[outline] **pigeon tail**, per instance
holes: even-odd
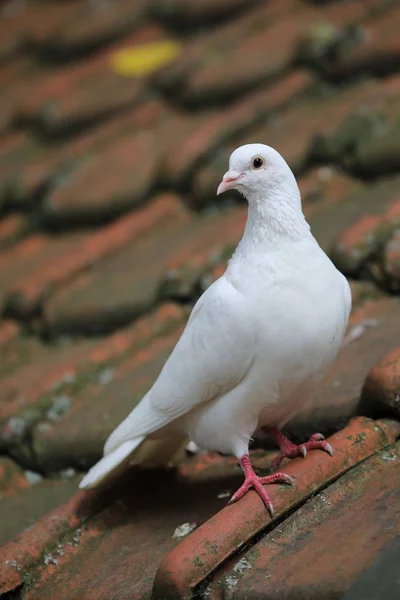
[[[82,489],[87,489],[95,487],[103,483],[107,480],[114,477],[119,473],[125,470],[133,458],[133,455],[145,438],[144,436],[135,439],[126,441],[119,446],[112,452],[104,457],[90,469],[78,486]]]
[[[92,467],[81,482],[79,487],[82,489],[87,489],[96,487],[104,483],[109,479],[113,479],[131,465],[140,465],[146,468],[157,468],[162,467],[173,461],[175,456],[186,442],[186,435],[174,434],[176,435],[155,439],[150,439],[145,436],[141,436],[124,442],[107,454],[97,463]]]

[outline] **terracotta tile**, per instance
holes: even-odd
[[[399,226],[400,220],[400,199],[395,199],[390,205],[385,212],[385,218],[388,219],[391,224],[395,227]]]
[[[344,232],[356,225],[362,219],[368,215],[372,218],[382,215],[396,196],[399,183],[397,176],[392,178],[382,179],[368,184],[357,182],[347,195],[337,202],[328,203],[319,210],[311,213],[309,220],[313,232],[319,243],[328,254],[332,253],[336,241]]]
[[[115,135],[115,131],[106,124],[93,132],[86,132],[73,140],[68,145],[48,146],[41,143],[26,131],[19,131],[8,136],[4,141],[0,155],[0,201],[8,210],[29,210],[36,207],[46,194],[61,181],[65,180],[73,165],[89,152],[96,148],[100,150],[105,143]]]
[[[5,376],[9,375],[31,360],[33,356],[39,357],[41,353],[40,349],[42,346],[39,340],[26,334],[18,324],[10,320],[2,320],[0,323],[0,378],[4,378]]]
[[[398,159],[399,150],[398,141],[398,135],[400,119],[400,105],[398,98],[400,87],[400,78],[395,76],[387,80],[388,84],[387,88],[388,94],[383,96],[367,99],[349,113],[330,140],[326,140],[325,151],[329,154],[347,169],[359,176],[370,178],[389,174],[398,171],[399,164]]]
[[[287,14],[298,4],[297,0],[283,0],[282,2],[257,5],[239,17],[228,22],[215,29],[202,32],[185,45],[185,51],[172,63],[157,73],[153,79],[157,86],[168,92],[178,92],[192,74],[211,58],[231,51],[254,32],[268,26],[278,18]]]
[[[114,3],[103,5],[97,2],[84,2],[73,11],[69,18],[56,27],[52,27],[46,36],[42,35],[41,44],[42,52],[46,52],[53,60],[69,60],[89,53],[105,45],[109,44],[135,30],[143,20],[146,2],[142,0],[135,1],[131,0],[122,4]]]
[[[105,365],[111,367],[117,362],[132,352],[145,347],[151,340],[155,339],[162,334],[166,334],[187,318],[188,310],[180,305],[172,303],[165,303],[160,305],[153,312],[140,318],[127,327],[114,333],[106,338],[97,343],[93,350],[87,356],[87,360],[79,364],[79,371],[84,371],[93,370],[93,366],[100,367]]]
[[[251,491],[239,502],[226,507],[211,519],[198,528],[164,559],[158,569],[152,593],[154,599],[170,599],[189,598],[194,589],[228,559],[271,523],[271,519],[257,494]],[[306,460],[296,459],[286,466],[285,472],[296,477],[296,485],[289,487],[279,487],[271,486],[269,490],[275,507],[274,521],[305,500],[314,492],[381,448],[394,442],[399,425],[392,421],[386,430],[376,426],[375,422],[360,418],[351,422],[348,427],[332,436],[330,442],[335,450],[333,459],[324,453],[310,453]]]
[[[382,597],[389,597],[396,594],[397,580],[397,560],[400,542],[398,537],[386,545],[370,565],[355,581],[343,596],[343,600],[356,600],[361,597],[374,594],[377,598]]]
[[[81,493],[40,520],[0,550],[0,561],[10,560],[6,570],[1,570],[0,587],[2,591],[10,589],[31,574],[40,572],[41,586],[46,584],[49,575],[63,575],[62,570],[76,569],[74,562],[82,559],[82,551],[86,555],[87,542],[97,545],[103,540],[107,546],[119,543],[119,550],[109,552],[110,562],[102,561],[107,570],[106,577],[118,591],[119,597],[124,597],[122,593],[132,593],[131,582],[128,591],[118,567],[127,568],[127,561],[133,560],[130,570],[137,594],[143,594],[143,598],[149,597],[153,578],[157,563],[165,553],[180,541],[172,537],[176,528],[184,522],[202,522],[220,508],[226,501],[217,497],[222,485],[236,483],[238,472],[232,460],[217,456],[187,458],[178,472],[127,472],[124,478],[98,493]],[[121,545],[114,536],[112,523],[116,523],[121,516],[119,532],[130,536],[131,542],[135,542],[133,552],[130,543]],[[165,495],[162,514],[158,509],[159,485],[169,489],[169,493]],[[32,489],[47,502],[51,500],[48,493],[40,494],[40,484]],[[59,564],[44,560],[46,553],[56,559]],[[134,524],[131,519],[132,510],[141,517]],[[86,598],[90,591],[80,589],[77,593]],[[104,588],[106,580],[101,578],[96,582]],[[98,597],[101,592],[97,588],[93,593]],[[71,481],[76,487],[76,479]]]
[[[48,152],[30,136],[26,132],[20,131],[8,135],[4,140],[0,153],[0,204],[9,209],[25,209],[33,204],[51,177],[55,162],[54,152]]]
[[[40,2],[18,3],[12,0],[8,0],[2,4],[0,15],[0,34],[2,41],[0,56],[0,60],[10,59],[39,41],[73,13],[75,9],[71,5],[60,3],[52,6],[50,11],[44,3]],[[85,3],[81,0],[78,4],[82,5]]]
[[[161,297],[178,298],[184,299],[196,295],[196,287],[203,291],[210,283],[208,274],[211,269],[222,260],[224,264],[232,253],[243,234],[247,217],[247,211],[244,206],[232,210],[226,211],[217,216],[206,217],[197,223],[193,223],[192,234],[179,246],[179,251],[166,262],[161,276],[160,293]],[[225,235],[221,238],[222,229]]]
[[[400,9],[394,4],[381,14],[378,14],[373,18],[363,23],[353,34],[353,38],[346,43],[338,44],[334,52],[324,60],[319,60],[318,65],[326,75],[339,79],[362,73],[385,75],[396,70],[395,66],[400,57],[400,50],[397,33],[400,21]]]
[[[13,445],[25,438],[32,422],[36,422],[52,405],[51,399],[35,408],[35,403],[41,396],[51,392],[55,399],[63,396],[51,386],[56,386],[65,379],[74,381],[79,365],[85,362],[89,353],[99,344],[94,340],[83,340],[51,346],[42,345],[36,338],[30,343],[20,344],[20,349],[14,352],[19,355],[19,361],[15,360],[15,364],[9,365],[1,380],[0,396],[1,400],[0,411],[0,443],[3,448]]]
[[[125,137],[132,136],[134,131],[140,128],[146,129],[154,126],[167,114],[163,102],[154,100],[136,107],[93,129],[85,130],[67,143],[53,147],[36,144],[32,137],[24,132],[9,137],[8,147],[2,158],[0,168],[0,201],[10,208],[19,210],[34,207],[39,200],[42,202],[40,217],[51,225],[63,225],[64,215],[79,220],[80,215],[85,212],[80,189],[79,198],[79,207],[71,201],[71,207],[65,214],[62,203],[58,212],[58,205],[53,205],[52,189],[67,188],[70,179],[73,183],[75,172],[80,173],[79,166],[84,165],[89,155],[92,161],[99,155],[100,159],[105,148],[117,139],[121,140]],[[96,221],[96,216],[91,212],[91,216]],[[130,169],[134,167],[133,162]]]
[[[0,457],[0,497],[2,502],[5,497],[9,496],[18,491],[30,485],[24,474],[23,469],[9,458],[5,457]]]
[[[163,166],[166,178],[171,182],[175,184],[186,178],[190,172],[202,159],[225,142],[255,123],[266,118],[269,113],[284,107],[303,95],[312,84],[312,77],[304,72],[298,71],[289,75],[267,89],[263,89],[253,93],[233,105],[223,112],[203,119],[190,135],[183,142],[179,139],[177,144],[170,147]]]
[[[217,217],[207,216],[190,218],[189,214],[178,210],[168,226],[167,221],[163,221],[163,230],[159,229],[162,222],[149,231],[150,235],[137,243],[127,244],[121,252],[100,263],[97,267],[61,287],[44,305],[44,318],[46,327],[55,332],[72,331],[88,332],[108,330],[128,321],[151,308],[159,298],[184,298],[192,297],[197,287],[202,287],[201,279],[216,263],[230,255],[243,232],[246,216],[244,208],[226,212]],[[112,298],[102,290],[112,282],[113,290]],[[222,226],[226,232],[222,241],[220,233]]]
[[[74,495],[71,499],[28,526],[27,530],[20,533],[0,549],[1,564],[7,566],[0,571],[0,588],[3,593],[13,589],[22,583],[25,578],[29,568],[39,561],[44,559],[45,551],[48,546],[54,547],[55,541],[67,533],[74,532],[70,538],[71,546],[75,547],[79,544],[80,534],[80,528],[90,515],[92,517],[106,506],[110,501],[113,495],[104,493],[100,496],[87,496],[83,499],[83,494]],[[73,488],[77,484],[76,479],[73,483]]]
[[[26,221],[24,217],[20,215],[11,215],[4,218],[0,221],[0,251],[16,243],[23,235],[27,225]]]
[[[240,600],[251,597],[272,600],[292,597],[311,598],[325,597],[339,598],[357,577],[361,574],[396,535],[396,529],[393,525],[399,518],[398,486],[399,478],[399,456],[400,446],[398,442],[371,457],[314,497],[276,529],[269,533],[252,548],[227,568],[223,577],[207,589],[223,588],[224,598]]]
[[[348,167],[353,166],[351,153],[348,149],[349,139],[353,143],[362,133],[365,126],[364,119],[362,126],[357,127],[360,121],[352,116],[358,109],[361,114],[381,110],[389,104],[394,102],[398,92],[398,78],[387,79],[382,85],[371,80],[332,94],[327,94],[325,98],[314,99],[283,114],[258,132],[262,139],[266,139],[284,155],[288,157],[288,162],[296,171],[301,169],[308,160],[317,161],[336,161]],[[244,142],[251,137],[254,133],[250,132],[243,140]],[[329,113],[329,120],[325,117]]]
[[[360,306],[370,299],[378,297],[381,293],[379,289],[375,286],[373,282],[369,281],[350,280],[349,282],[351,290],[352,298],[352,309],[353,311]]]
[[[373,414],[384,413],[388,411],[398,416],[400,409],[400,347],[397,346],[384,356],[380,362],[372,367],[365,382],[362,392],[360,408],[367,414]]]
[[[58,138],[72,135],[78,131],[94,125],[138,104],[144,90],[143,78],[121,75],[113,68],[113,57],[120,52],[145,44],[160,41],[166,37],[163,29],[154,25],[145,26],[122,42],[114,44],[112,48],[95,55],[84,62],[74,63],[61,68],[56,71],[48,71],[34,82],[35,94],[26,95],[21,88],[20,98],[16,107],[17,117],[25,124],[32,125],[48,138]]]
[[[170,304],[165,304],[149,315],[139,320],[134,324],[101,340],[96,339],[71,341],[67,343],[60,340],[59,344],[47,346],[42,344],[37,340],[26,340],[24,345],[21,340],[16,348],[10,344],[3,349],[7,351],[5,372],[2,364],[2,377],[0,391],[0,444],[3,450],[8,450],[20,459],[24,449],[17,444],[22,444],[35,424],[46,419],[53,423],[61,419],[64,412],[70,410],[73,400],[89,383],[99,392],[104,388],[98,382],[112,380],[115,367],[130,353],[134,352],[162,334],[166,334],[186,317],[186,312],[183,308]],[[12,363],[11,351],[17,355]],[[24,457],[24,463],[29,462],[29,457]]]
[[[0,129],[0,134],[13,134],[18,124],[18,111],[21,99],[26,98],[33,89],[37,89],[39,83],[42,79],[46,72],[46,68],[38,68],[32,60],[21,58],[11,62],[0,65],[0,75],[4,81],[4,86],[0,91],[0,106],[1,110]]]
[[[67,235],[53,237],[40,234],[33,234],[22,241],[14,247],[0,253],[0,278],[2,291],[1,302],[2,309],[23,316],[28,316],[38,310],[43,295],[48,290],[48,286],[54,278],[60,277],[61,273],[45,271],[53,264],[61,264],[69,261],[68,257],[77,253],[89,236],[83,233],[72,233]],[[33,285],[35,289],[30,298],[22,290],[34,281]]]
[[[1,321],[0,326],[0,349],[6,348],[9,344],[14,342],[18,336],[19,328],[17,324],[12,321]]]
[[[400,223],[400,218],[397,214],[400,203],[393,200],[387,204],[387,209],[379,215],[367,214],[359,219],[354,225],[343,231],[335,241],[331,250],[332,259],[340,270],[347,275],[355,275],[368,276],[368,266],[378,260],[378,264],[372,271],[374,278],[385,287],[395,292],[397,287],[398,274],[396,270],[397,251],[396,228]]]
[[[1,75],[3,85],[0,91],[0,105],[3,111],[7,105],[6,99],[13,95],[14,88],[21,84],[23,79],[27,77],[32,78],[33,72],[34,70],[35,74],[44,73],[45,69],[37,66],[33,69],[34,64],[35,64],[31,57],[25,55],[15,56],[12,60],[0,61],[0,77]]]
[[[226,508],[204,523],[227,500],[216,498],[225,485],[230,487],[239,483],[241,474],[220,457],[202,467],[204,460],[201,456],[198,470],[198,459],[189,459],[193,467],[188,465],[184,474],[127,472],[124,480],[99,494],[93,493],[79,494],[68,503],[53,512],[11,542],[0,551],[0,561],[11,560],[3,573],[2,589],[9,590],[28,577],[36,583],[24,591],[28,598],[45,598],[61,592],[65,598],[88,598],[111,593],[117,593],[119,598],[149,598],[155,570],[159,561],[180,541],[172,538],[175,528],[185,522],[201,525],[168,556],[168,564],[172,566],[171,579],[178,571],[183,574],[179,581],[187,593],[195,580],[201,580],[209,567],[213,571],[228,553],[236,552],[238,531],[243,542],[253,536],[268,518],[256,495],[250,492],[241,503]],[[331,479],[393,440],[399,430],[395,424],[388,425],[360,420],[332,439],[337,450],[336,459],[317,453],[310,454],[306,461],[298,459],[287,469],[296,474],[296,486],[291,490],[273,490],[276,507],[281,501],[280,510],[284,511]],[[171,580],[162,579],[160,570],[153,593],[155,598],[167,598]],[[203,563],[186,561],[181,568],[170,559],[175,556],[179,559],[184,552],[186,556],[198,556]],[[168,490],[163,500],[163,512],[159,510],[159,485]],[[174,585],[172,598],[187,597],[181,594]],[[128,570],[131,575],[128,587],[125,575]],[[253,518],[247,518],[243,527],[243,513]],[[210,552],[209,547],[215,542],[215,551]],[[62,548],[63,553],[54,552],[54,548]],[[141,517],[132,521],[132,513]],[[12,559],[16,561],[17,569],[11,565]],[[126,495],[120,496],[124,486]],[[45,554],[50,557],[44,562]],[[101,561],[102,569],[97,568]],[[108,504],[108,508],[100,512]]]
[[[367,16],[371,8],[358,2],[350,2],[339,8],[334,5],[322,8],[292,2],[291,10],[281,15],[278,21],[270,17],[262,28],[260,19],[257,29],[251,31],[250,35],[226,52],[207,56],[207,50],[204,49],[204,64],[196,69],[190,74],[182,95],[183,101],[189,104],[196,104],[233,98],[238,94],[282,73],[291,65],[295,58],[298,46],[301,42],[301,37],[306,30],[319,27],[321,22],[330,23],[332,27],[347,27],[361,20]],[[266,17],[269,9],[265,9]],[[286,40],[283,45],[280,40]]]
[[[154,136],[143,130],[135,134],[107,145],[105,149],[83,158],[70,172],[65,180],[61,180],[47,196],[44,203],[43,214],[45,221],[53,225],[62,224],[67,225],[77,221],[81,224],[101,222],[108,218],[117,216],[143,203],[154,186],[154,181],[159,161],[158,153],[154,145]]]
[[[75,494],[80,478],[72,469],[61,474],[60,478],[39,479],[40,474],[27,472],[30,479],[35,477],[38,481],[19,489],[14,493],[3,498],[1,503],[2,525],[0,532],[0,541],[1,547],[17,535],[23,532],[21,537],[28,534],[27,529],[35,527],[38,520],[56,507],[64,503]],[[4,581],[0,575],[0,588],[3,591]],[[57,547],[55,556],[59,556],[61,549]],[[23,479],[27,481],[25,474]]]
[[[21,317],[29,317],[40,308],[44,299],[59,285],[68,281],[81,271],[120,248],[128,241],[142,236],[157,223],[181,210],[179,199],[174,195],[161,197],[141,211],[124,217],[95,233],[74,232],[53,236],[47,236],[39,234],[31,236],[9,251],[0,254],[0,271],[3,284],[4,296],[9,311]]]
[[[189,234],[190,215],[181,202],[179,197],[173,194],[165,194],[157,197],[147,206],[139,212],[128,215],[115,222],[88,239],[86,246],[86,259],[83,250],[74,256],[74,264],[84,266],[83,262],[88,266],[90,256],[99,263],[64,285],[54,293],[44,307],[44,323],[46,327],[55,332],[77,331],[83,333],[95,333],[113,330],[118,326],[124,325],[142,313],[151,310],[157,299],[160,274],[168,257],[179,249],[179,245]],[[112,296],[108,292],[110,286],[113,290]],[[73,273],[79,272],[76,266]],[[60,267],[55,264],[58,273]]]
[[[110,379],[103,383],[101,371],[93,377],[91,382],[82,392],[71,398],[71,406],[57,422],[43,419],[31,433],[33,465],[43,472],[57,471],[71,466],[80,470],[87,469],[101,458],[105,441],[111,432],[131,411],[152,385],[179,338],[183,328],[182,322],[172,327],[169,333],[156,337],[142,349],[133,350],[132,355],[113,367],[105,367],[103,372]]]
[[[226,53],[207,62],[203,67],[196,69],[189,78],[181,96],[184,105],[195,106],[201,106],[207,103],[220,103],[227,100],[231,100],[261,84],[272,80],[284,72],[292,57],[292,46],[290,36],[292,31],[296,37],[292,20],[287,24],[283,21],[268,28],[256,32],[246,40],[234,48],[230,53]],[[279,44],[278,40],[285,39],[285,44]],[[298,20],[298,13],[293,18]]]
[[[2,143],[0,149],[0,159],[3,163],[4,160],[6,163],[11,162],[15,154],[20,153],[22,148],[26,145],[29,139],[26,133],[22,131],[13,131],[2,137]]]
[[[327,166],[321,166],[312,169],[298,179],[298,183],[302,199],[303,211],[308,219],[319,212],[325,210],[332,205],[353,193],[359,186],[359,182],[343,172],[333,167]]]
[[[155,17],[164,21],[168,24],[178,28],[185,27],[197,27],[201,25],[208,25],[230,17],[246,9],[248,10],[254,4],[260,3],[263,0],[207,0],[200,3],[188,3],[184,0],[154,0],[151,5],[151,12]]]
[[[150,139],[154,141],[154,133],[162,122],[169,117],[170,112],[162,101],[155,99],[144,102],[93,129],[87,130],[63,145],[54,156],[53,179],[44,196],[41,206],[41,217],[47,226],[55,227],[69,227],[75,223],[84,224],[88,219],[91,224],[116,215],[124,207],[115,203],[115,198],[107,195],[84,198],[82,192],[90,194],[94,181],[100,178],[104,181],[105,173],[108,175],[106,185],[112,173],[110,165],[104,164],[105,158],[112,160],[122,147],[132,153],[138,148],[143,151],[146,147],[150,147]],[[136,157],[128,155],[123,159],[130,160],[127,169],[123,174],[127,180],[127,173],[135,173],[138,180],[136,186],[132,182],[132,189],[141,191],[146,184],[149,168],[154,170],[154,147],[149,154],[149,167],[144,163],[144,177],[137,169],[140,158],[144,161],[145,155]],[[41,165],[27,164],[27,171]],[[85,178],[91,173],[93,178],[87,185]],[[122,169],[117,163],[114,168]]]
[[[348,275],[352,275],[357,274],[365,262],[374,255],[382,244],[381,231],[381,227],[384,222],[384,215],[368,215],[361,219],[349,229],[345,230],[336,242],[332,250],[331,255],[337,267],[343,272]],[[389,235],[385,229],[385,238]]]
[[[347,3],[339,8],[334,4],[322,7],[306,5],[300,2],[293,1],[257,7],[244,17],[235,20],[219,30],[199,37],[188,46],[184,56],[177,60],[175,64],[165,70],[156,80],[161,86],[169,88],[177,87],[182,98],[186,103],[195,104],[202,102],[218,102],[224,99],[229,99],[263,81],[281,72],[293,62],[302,33],[314,24],[318,25],[321,21],[330,23],[334,27],[343,27],[355,24],[368,16],[376,3],[363,4],[357,1]],[[280,43],[283,38],[286,44]]]
[[[390,78],[379,84],[371,80],[340,91],[315,92],[302,97],[296,102],[254,126],[248,126],[241,132],[222,139],[225,143],[218,146],[210,157],[205,159],[196,171],[193,187],[195,202],[201,205],[203,196],[208,200],[214,196],[216,187],[220,181],[221,173],[225,171],[231,154],[238,146],[258,140],[275,148],[283,155],[295,174],[302,174],[310,164],[325,164],[336,160],[340,162],[344,138],[338,138],[337,131],[346,119],[350,115],[359,107],[380,106],[387,110],[390,103],[394,103],[397,96],[398,85],[397,78]],[[213,136],[216,137],[217,132],[213,131]],[[329,113],[329,120],[325,117]],[[218,123],[218,116],[214,122]]]

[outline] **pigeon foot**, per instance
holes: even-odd
[[[240,460],[240,464],[245,475],[245,481],[236,493],[233,495],[228,504],[234,503],[244,496],[252,487],[255,490],[263,501],[267,509],[270,513],[272,518],[274,515],[274,511],[271,499],[267,491],[263,486],[267,484],[276,483],[285,483],[292,484],[293,480],[290,476],[280,472],[270,475],[262,477],[257,476],[251,464],[249,456],[245,455]]]
[[[293,458],[299,456],[306,457],[308,451],[317,449],[325,451],[332,456],[333,452],[331,445],[327,442],[322,434],[318,433],[313,434],[310,438],[309,441],[299,445],[294,444],[277,429],[271,428],[265,428],[264,430],[268,435],[272,436],[279,446],[280,448],[280,453],[274,460],[271,466],[272,470],[277,469],[284,458]]]

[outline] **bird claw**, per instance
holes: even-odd
[[[293,485],[295,481],[295,479],[289,475],[288,475],[284,473],[277,473],[273,475],[279,475],[280,477],[272,481],[271,480],[271,475],[267,476],[259,477],[259,480],[262,485],[264,485],[272,483],[283,483],[291,485]]]
[[[294,484],[294,479],[290,476],[281,472],[275,473],[271,475],[260,477],[255,473],[247,456],[241,459],[241,465],[245,473],[245,480],[241,487],[233,495],[229,501],[228,505],[232,504],[240,499],[252,488],[256,491],[264,503],[272,518],[274,515],[274,510],[268,491],[262,486],[273,483],[279,483]]]
[[[307,450],[304,444],[303,444],[299,446],[299,450],[300,454],[304,457],[302,458],[306,458],[307,454]]]
[[[316,433],[311,436],[308,442],[298,445],[293,444],[285,438],[285,443],[281,446],[281,450],[278,456],[273,461],[271,466],[272,472],[276,469],[284,458],[294,458],[298,456],[306,457],[309,450],[319,449],[326,452],[331,456],[333,456],[333,450],[331,445],[327,442],[322,434]]]

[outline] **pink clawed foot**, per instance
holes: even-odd
[[[274,509],[269,495],[267,491],[263,486],[267,484],[276,483],[285,483],[292,484],[293,480],[290,476],[280,472],[267,476],[261,477],[257,476],[251,464],[249,456],[245,455],[240,460],[240,464],[245,475],[245,481],[236,493],[232,497],[229,502],[230,504],[235,502],[241,498],[252,488],[258,493],[273,518],[274,514]]]
[[[324,437],[321,433],[316,433],[311,436],[308,442],[298,445],[291,443],[278,429],[267,428],[266,432],[273,437],[280,447],[280,453],[274,460],[271,466],[272,470],[277,469],[284,458],[293,458],[299,456],[306,457],[309,450],[319,449],[325,451],[333,457],[333,450],[330,444],[326,442]]]

